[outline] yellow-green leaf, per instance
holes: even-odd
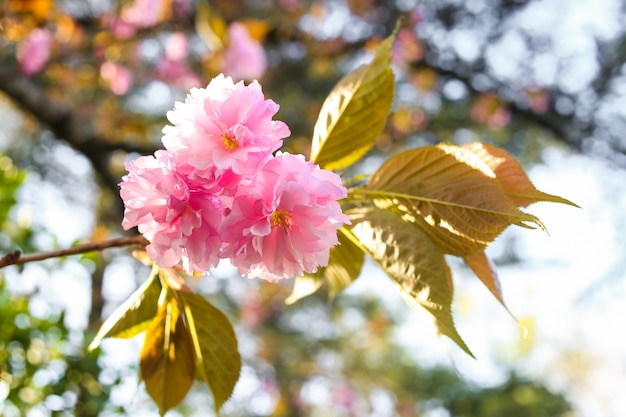
[[[391,69],[391,50],[394,34],[384,40],[378,47],[372,62],[355,70],[342,78],[330,93],[323,104],[314,129],[311,153],[311,160],[324,168],[333,170],[345,168],[358,160],[371,149],[385,125],[394,98],[394,75]]]
[[[147,281],[140,286],[127,300],[116,309],[112,315],[107,318],[90,344],[88,349],[92,350],[98,347],[104,337],[129,338],[134,336],[145,330],[157,312],[157,306],[161,288],[159,281],[155,278],[157,269],[155,267]]]
[[[285,300],[285,304],[292,304],[314,293],[321,288],[324,283],[323,271],[320,270],[315,273],[309,274],[309,273],[299,276],[294,279],[294,284],[290,295]]]
[[[10,158],[0,153],[0,226],[2,226],[7,219],[9,215],[10,208],[17,202],[15,195],[17,190],[23,182],[26,176],[26,171],[18,169]]]
[[[196,5],[195,22],[195,28],[198,35],[212,51],[218,51],[223,48],[227,37],[227,24],[223,17],[217,12],[216,8],[212,8],[208,2],[200,2]]]
[[[185,313],[191,332],[195,349],[195,353],[201,378],[207,383],[213,395],[215,408],[217,412],[231,394],[239,377],[242,364],[235,333],[231,323],[223,313],[212,305],[203,297],[197,294],[185,292],[179,292],[180,297],[184,304]]]
[[[463,257],[463,259],[466,264],[483,283],[502,305],[506,307],[503,299],[501,286],[495,266],[484,252],[474,254]]]
[[[464,256],[480,252],[511,224],[525,225],[531,223],[544,227],[535,216],[520,211],[509,199],[491,169],[477,156],[469,150],[454,146],[440,145],[419,148],[406,151],[390,158],[371,176],[367,184],[367,192],[377,206],[397,212],[407,222],[417,225],[424,230],[443,252],[459,256]]]
[[[322,286],[325,281],[328,284],[330,296],[333,297],[352,283],[360,274],[364,261],[364,253],[361,249],[355,242],[356,238],[349,229],[342,227],[338,232],[339,245],[331,248],[330,253],[329,263],[327,267],[321,268],[315,273],[311,274],[307,274],[295,278],[294,286],[291,294],[286,300],[286,304],[291,304],[315,292]]]
[[[526,207],[534,203],[542,201],[560,203],[578,207],[575,203],[561,197],[545,193],[538,190],[530,180],[522,166],[509,154],[504,150],[493,145],[476,142],[462,146],[474,153],[484,161],[494,173],[497,179],[501,184],[506,194],[517,207]]]
[[[196,358],[193,340],[188,328],[186,328],[182,312],[180,307],[174,296],[167,294],[160,301],[157,314],[146,331],[146,335],[140,357],[140,365],[141,377],[145,382],[147,391],[158,406],[161,416],[179,403],[185,398],[195,378],[196,366]],[[169,293],[169,289],[163,291]]]
[[[467,353],[472,355],[469,349],[458,333],[454,324],[451,308],[453,296],[453,289],[450,271],[443,255],[428,236],[417,227],[407,223],[394,213],[374,207],[349,211],[353,222],[352,230],[369,253],[399,288],[403,296],[411,307],[420,306],[425,309],[435,318],[435,322],[440,333],[449,337]]]
[[[358,278],[363,266],[365,257],[361,248],[355,244],[356,238],[348,228],[342,227],[338,232],[338,239],[340,244],[332,249],[329,264],[325,269],[324,276],[329,285],[330,296],[333,297],[337,294],[342,291]]]

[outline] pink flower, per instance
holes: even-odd
[[[192,88],[197,88],[203,84],[200,76],[191,70],[187,65],[185,61],[171,60],[165,57],[163,57],[159,62],[157,66],[157,76],[169,84],[179,87],[185,90],[188,90]]]
[[[132,38],[136,32],[136,27],[120,18],[114,17],[105,16],[105,24],[116,39],[120,39],[124,40]]]
[[[302,155],[280,154],[268,160],[256,174],[249,185],[241,187],[233,202],[232,210],[224,219],[220,231],[224,243],[221,258],[229,258],[242,274],[274,281],[316,271],[318,267],[328,265],[330,248],[338,244],[337,231],[342,225],[349,222],[348,216],[344,215],[337,200],[346,197],[348,191],[342,186],[340,177],[331,171],[323,170],[311,162],[307,162]]]
[[[186,90],[190,89],[194,87],[199,87],[202,83],[200,77],[190,69],[185,61],[188,50],[188,40],[184,33],[174,33],[169,36],[166,43],[164,57],[162,57],[157,66],[157,72],[158,76],[170,84],[174,84]]]
[[[222,71],[226,74],[236,79],[242,80],[254,80],[262,77],[267,69],[267,62],[264,50],[261,44],[251,37],[246,26],[238,22],[234,22],[229,26],[228,33],[228,45],[225,53],[222,67]]]
[[[278,110],[278,104],[264,98],[260,85],[256,81],[246,86],[220,74],[204,89],[193,88],[183,104],[178,102],[168,116],[172,125],[164,127],[163,143],[167,149],[155,152],[154,156],[141,157],[127,164],[128,175],[124,176],[120,185],[126,212],[122,224],[125,229],[136,227],[151,242],[146,249],[160,267],[171,267],[182,261],[186,271],[205,272],[222,259],[230,258],[241,273],[271,281],[297,276],[328,264],[330,248],[338,244],[337,230],[349,221],[349,217],[343,214],[338,200],[346,197],[347,191],[338,175],[306,161],[303,156],[284,153],[272,154],[290,132],[284,122],[271,120]]]
[[[422,42],[417,37],[414,31],[410,29],[405,28],[399,30],[392,48],[392,62],[401,69],[405,70],[410,63],[419,61],[423,58],[425,51]]]
[[[165,55],[167,59],[174,61],[178,61],[182,60],[187,56],[188,48],[188,41],[185,33],[178,32],[170,35],[167,40],[165,48]]]
[[[171,7],[174,20],[181,20],[186,17],[188,17],[194,13],[194,0],[173,0]]]
[[[150,27],[156,25],[164,12],[164,4],[163,0],[135,0],[133,4],[124,8],[121,16],[123,21],[140,28],[143,27]]]
[[[192,184],[180,173],[171,153],[160,149],[152,156],[143,156],[125,165],[129,173],[122,178],[120,194],[125,204],[125,213],[122,225],[126,230],[137,225],[140,232],[151,242],[147,247],[148,254],[162,267],[169,267],[175,265],[182,259],[186,270],[204,272],[218,263],[221,241],[217,230],[223,217],[223,208],[213,193],[206,191],[216,186],[210,183],[206,188],[201,184]]]
[[[37,28],[31,31],[24,41],[19,44],[17,48],[16,55],[22,72],[28,75],[34,74],[42,70],[48,61],[50,56],[50,51],[53,40],[53,36],[48,30]]]
[[[101,77],[108,82],[112,92],[117,95],[122,95],[126,94],[132,85],[133,79],[132,72],[124,66],[108,61],[106,61],[101,65],[100,72]]]
[[[260,85],[255,81],[246,86],[241,81],[235,84],[231,78],[220,74],[204,89],[193,88],[187,96],[185,102],[177,102],[174,109],[168,112],[167,116],[172,125],[164,127],[162,140],[165,147],[180,160],[200,170],[215,166],[219,170],[230,170],[239,175],[252,175],[270,155],[282,145],[282,139],[290,134],[289,128],[281,121],[271,120],[280,107],[271,100],[265,100]]]

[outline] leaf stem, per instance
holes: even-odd
[[[145,246],[150,243],[147,239],[140,235],[135,236],[117,238],[99,242],[92,242],[74,246],[66,249],[57,250],[45,252],[41,252],[23,255],[19,250],[5,255],[0,259],[0,269],[6,266],[24,264],[30,262],[43,260],[53,258],[81,254],[90,252],[101,251],[109,248],[130,246],[134,245]]]

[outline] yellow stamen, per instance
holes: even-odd
[[[291,213],[283,210],[277,210],[272,214],[271,219],[274,227],[282,227],[285,233],[288,233],[289,229],[291,225],[290,223]]]
[[[223,142],[225,149],[226,149],[230,151],[234,150],[238,148],[238,145],[234,136],[230,136],[227,132],[222,135]]]

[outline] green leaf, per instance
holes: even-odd
[[[141,377],[145,382],[147,391],[158,406],[161,416],[184,399],[192,385],[195,376],[196,368],[194,343],[191,335],[185,324],[182,312],[178,303],[169,290],[164,289],[165,296],[161,298],[156,316],[147,329],[143,347],[140,356],[140,365]]]
[[[447,336],[472,357],[473,355],[457,331],[453,319],[451,308],[453,296],[453,287],[450,271],[443,255],[428,236],[417,227],[402,220],[400,216],[388,211],[374,207],[350,210],[353,232],[368,251],[370,256],[375,260],[399,288],[401,293],[409,305],[414,308],[420,306],[425,309],[434,317],[436,325],[440,333]]]
[[[147,281],[140,286],[125,302],[118,307],[110,317],[106,319],[88,348],[90,350],[97,348],[103,339],[107,337],[128,338],[132,337],[140,333],[146,329],[157,312],[159,296],[161,292],[161,287],[158,280],[154,278],[159,269],[155,267]]]
[[[565,204],[578,207],[575,203],[561,197],[545,193],[538,190],[532,183],[521,165],[512,156],[502,149],[489,144],[477,142],[462,146],[463,148],[471,151],[484,161],[494,173],[497,179],[501,184],[506,194],[517,207],[525,207],[537,202],[552,202]]]
[[[17,190],[21,185],[24,180],[26,175],[24,171],[17,168],[9,157],[5,156],[0,153],[0,226],[2,226],[7,219],[11,207],[16,203],[15,194]]]
[[[185,292],[178,293],[184,305],[185,316],[188,322],[195,349],[195,355],[199,369],[199,374],[208,385],[214,398],[216,413],[230,396],[239,377],[242,364],[235,333],[231,323],[223,313],[212,305],[203,297],[197,294]]]
[[[293,304],[301,299],[314,293],[320,289],[324,283],[324,274],[322,270],[312,274],[304,274],[304,275],[295,277],[291,294],[284,300],[287,305]]]
[[[371,149],[385,125],[394,98],[394,75],[391,69],[391,51],[394,35],[384,40],[378,47],[372,62],[355,70],[342,78],[330,93],[323,104],[314,129],[311,153],[311,160],[324,168],[333,170],[345,168],[357,161]]]
[[[364,251],[355,243],[357,240],[349,229],[342,227],[338,232],[339,245],[331,248],[330,253],[329,264],[325,267],[319,269],[316,273],[303,275],[295,278],[294,286],[291,295],[284,301],[288,304],[292,304],[301,299],[315,292],[326,282],[329,287],[329,293],[332,298],[356,280],[360,273],[364,262]]]
[[[441,145],[420,148],[406,151],[390,158],[371,176],[367,184],[367,193],[379,207],[393,211],[401,215],[404,221],[420,226],[443,252],[459,256],[464,256],[483,251],[499,234],[512,224],[528,227],[527,223],[543,226],[535,216],[520,211],[510,200],[493,172],[481,159],[469,150],[454,146]]]
[[[329,264],[325,269],[324,276],[329,285],[330,296],[333,297],[342,291],[356,280],[361,272],[364,262],[365,257],[362,248],[356,244],[358,240],[348,228],[342,227],[338,232],[338,239],[340,244],[331,250]]]

